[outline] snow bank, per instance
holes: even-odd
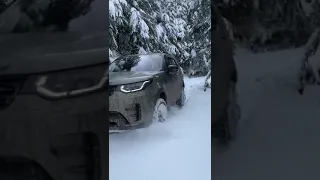
[[[212,166],[213,166],[212,179],[217,180],[233,180],[238,179],[255,180],[288,179],[293,180],[304,179],[307,173],[310,177],[315,177],[319,176],[319,171],[316,164],[319,164],[318,153],[320,149],[319,142],[320,133],[319,129],[320,123],[319,119],[320,115],[319,107],[320,91],[319,86],[310,86],[302,97],[297,93],[296,88],[292,87],[292,82],[296,80],[295,76],[297,72],[292,68],[300,65],[299,60],[299,55],[304,52],[302,48],[297,49],[281,51],[269,53],[253,54],[243,50],[238,50],[235,59],[237,63],[239,75],[238,94],[240,105],[242,109],[242,119],[240,123],[239,136],[234,142],[228,150],[222,153],[214,152]],[[257,78],[261,78],[261,81],[253,81]]]

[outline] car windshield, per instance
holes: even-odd
[[[158,55],[136,55],[134,56],[126,56],[118,58],[112,62],[113,63],[109,65],[109,72],[115,72],[134,71],[160,71],[162,68],[163,63],[163,59],[162,56]]]
[[[7,0],[5,1],[0,1],[0,33],[28,33],[43,32],[66,31],[107,31],[108,27],[107,23],[103,23],[107,16],[107,12],[104,7],[107,7],[107,0]]]

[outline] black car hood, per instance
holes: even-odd
[[[109,85],[117,85],[134,83],[143,81],[148,80],[162,73],[161,71],[151,71],[137,72],[133,72],[129,71],[131,72],[109,72]]]
[[[62,32],[58,32],[54,33],[36,33],[14,34],[8,34],[0,35],[0,75],[17,74],[22,74],[39,73],[51,71],[68,69],[97,64],[102,63],[107,63],[108,48],[107,47],[107,33],[103,32],[90,33]]]

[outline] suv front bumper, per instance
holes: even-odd
[[[23,162],[27,159],[41,166],[53,180],[70,180],[74,179],[81,180],[99,180],[108,179],[107,172],[100,170],[108,168],[108,156],[107,151],[108,145],[107,122],[108,116],[107,93],[93,94],[75,98],[53,101],[46,100],[34,95],[18,95],[10,106],[4,109],[0,109],[0,162],[10,164],[12,161],[6,159],[15,159],[13,163]]]
[[[119,131],[124,130],[130,130],[147,127],[152,121],[154,108],[156,100],[157,95],[145,90],[141,90],[143,91],[139,91],[131,93],[124,93],[120,91],[114,91],[110,97],[109,95],[109,132]]]

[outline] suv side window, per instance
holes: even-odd
[[[174,59],[167,55],[165,55],[165,65],[166,67],[164,68],[168,68],[169,65],[177,65],[176,61]]]

